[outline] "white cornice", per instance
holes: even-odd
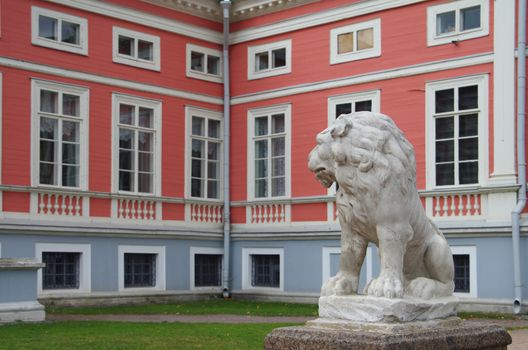
[[[251,28],[232,33],[230,37],[230,44],[234,44],[276,35],[333,22],[366,14],[426,1],[427,0],[367,0],[357,2],[353,4],[298,17],[280,22],[254,28]]]
[[[36,63],[18,60],[6,57],[0,57],[0,66],[4,66],[29,71],[47,74],[67,78],[74,79],[130,89],[140,91],[153,93],[203,102],[220,105],[224,104],[222,98],[179,90],[153,85],[115,78],[77,71],[53,67]]]
[[[234,105],[259,101],[294,95],[298,94],[359,84],[422,74],[488,63],[493,61],[493,53],[485,53],[464,57],[432,62],[389,69],[381,71],[373,72],[347,77],[298,85],[244,95],[234,96],[230,104]]]
[[[46,0],[46,1],[106,16],[135,23],[139,23],[146,26],[206,41],[218,44],[223,43],[223,37],[221,32],[211,30],[202,28],[186,23],[154,15],[148,14],[143,12],[120,6],[103,2],[99,0]]]
[[[183,12],[196,16],[208,19],[213,21],[220,22],[222,21],[222,15],[221,8],[219,4],[218,0],[140,0],[148,3],[155,5]]]

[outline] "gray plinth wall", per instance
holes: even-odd
[[[37,300],[37,270],[45,265],[32,258],[0,258],[0,323],[7,323],[20,321],[25,322],[34,322],[43,321],[45,317],[44,307]]]

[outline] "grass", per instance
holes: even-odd
[[[480,319],[503,320],[514,320],[519,319],[519,316],[518,316],[511,314],[498,313],[484,312],[458,312],[458,317],[459,317],[463,319]]]
[[[100,322],[55,322],[51,323],[2,325],[0,329],[0,349],[136,349],[227,349],[262,349],[264,337],[274,328],[293,325],[291,324],[225,324],[141,323]]]
[[[122,306],[80,307],[57,307],[51,306],[47,307],[46,311],[51,314],[82,314],[86,315],[109,314],[169,314],[192,315],[223,314],[242,315],[265,316],[317,316],[318,312],[318,307],[314,304],[303,304],[233,300],[224,300],[218,299],[213,300],[194,302],[187,302],[167,304],[130,305]]]

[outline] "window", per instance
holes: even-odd
[[[432,83],[428,85],[428,109],[430,116],[428,120],[429,127],[428,136],[428,146],[432,152],[433,158],[428,162],[429,170],[429,182],[432,187],[482,184],[486,171],[485,150],[487,126],[487,108],[486,104],[487,86],[487,77],[468,78],[470,77],[439,83]]]
[[[291,40],[286,40],[284,41],[261,45],[248,47],[248,78],[249,80],[291,73]]]
[[[222,285],[222,279],[223,257],[224,252],[222,248],[202,247],[190,247],[190,289],[207,289],[220,290]]]
[[[36,258],[47,265],[37,272],[37,279],[39,295],[45,295],[57,293],[86,293],[91,291],[91,249],[89,244],[74,244],[52,243],[37,243],[35,247]]]
[[[454,268],[454,283],[455,285],[454,294],[458,296],[477,298],[477,273],[476,268],[477,264],[476,257],[476,247],[472,246],[452,246],[451,248],[453,256]]]
[[[160,71],[160,38],[156,36],[138,32],[117,27],[113,27],[113,61],[119,63],[157,71]]]
[[[379,18],[371,21],[354,24],[330,30],[330,63],[334,64],[380,56],[381,54],[381,22]]]
[[[339,270],[339,261],[341,253],[341,247],[322,247],[322,284],[326,283],[330,278],[336,275]],[[373,279],[373,255],[374,257],[373,246],[367,246],[365,258],[360,272],[359,287],[358,291],[362,291],[364,287]]]
[[[261,198],[284,197],[289,196],[290,192],[290,110],[290,105],[279,106],[249,111],[249,160],[248,164],[249,168],[248,184],[250,196],[254,198]]]
[[[141,194],[160,194],[160,173],[160,163],[159,159],[160,141],[159,125],[161,124],[161,102],[120,95],[114,95],[114,120],[115,124],[114,135],[114,163],[115,167],[114,184],[114,189],[118,191],[131,192]]]
[[[428,46],[432,46],[437,45],[484,36],[489,34],[489,5],[488,0],[462,0],[429,7],[427,12],[428,22]]]
[[[78,87],[34,80],[32,84],[33,94],[33,133],[34,145],[32,155],[34,159],[33,176],[33,183],[37,185],[76,188],[86,189],[87,157],[88,89]]]
[[[222,83],[222,63],[220,51],[191,44],[187,44],[186,49],[187,56],[186,63],[186,73],[188,77]]]
[[[42,252],[42,262],[46,265],[43,269],[43,289],[75,289],[79,288],[79,271],[80,253],[54,252]]]
[[[187,149],[188,159],[187,157],[188,187],[187,192],[189,197],[209,199],[220,199],[222,196],[221,189],[223,148],[222,145],[223,134],[222,123],[222,116],[220,113],[191,107],[186,107],[187,123]]]
[[[284,282],[284,271],[283,248],[243,248],[242,252],[243,256],[242,274],[243,274],[242,288],[244,289],[283,290]]]
[[[118,265],[119,291],[140,290],[165,290],[165,247],[161,246],[118,246]]]
[[[37,7],[32,7],[32,44],[60,50],[84,55],[88,55],[88,44],[87,21],[86,19],[66,14]]]
[[[378,90],[365,92],[355,93],[329,97],[328,102],[329,124],[342,114],[348,114],[353,112],[366,111],[379,112],[380,108],[380,91]]]

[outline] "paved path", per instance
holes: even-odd
[[[150,323],[165,322],[198,323],[299,323],[303,323],[315,317],[274,317],[256,316],[234,315],[187,315],[165,314],[144,315],[130,314],[118,314],[112,315],[108,314],[94,315],[49,314],[45,318],[50,321],[105,321],[128,322],[146,322]],[[528,350],[528,329],[518,329],[510,331],[513,341],[508,350]],[[528,320],[523,319],[509,320],[492,320],[474,319],[466,322],[475,322],[498,325],[507,328],[528,327]]]

